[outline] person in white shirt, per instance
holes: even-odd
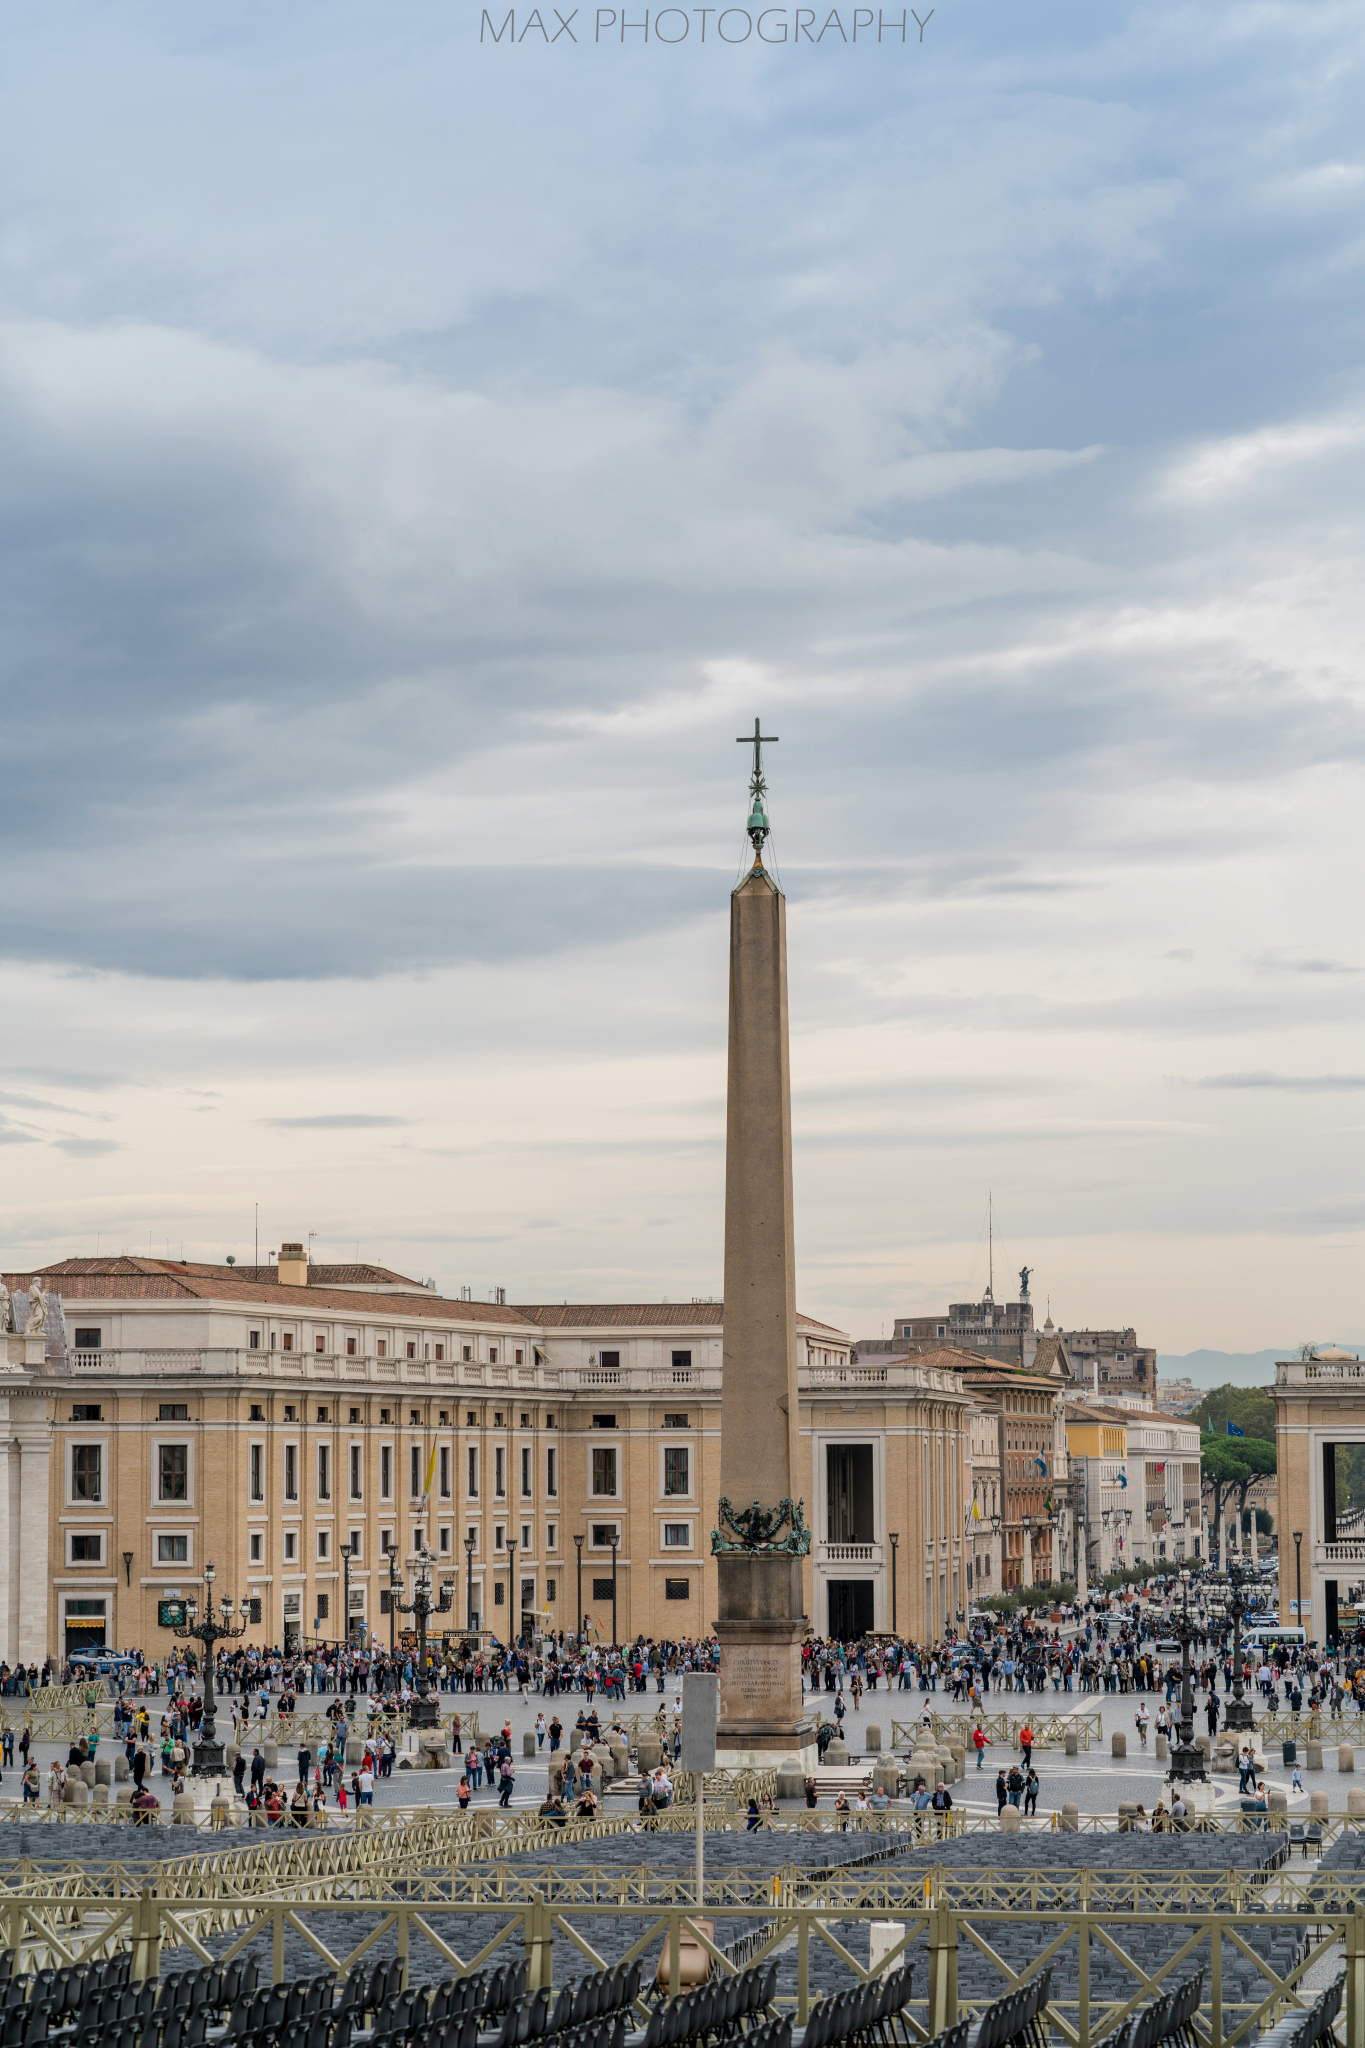
[[[360,1801],[362,1805],[373,1806],[374,1777],[368,1753],[359,1775]]]

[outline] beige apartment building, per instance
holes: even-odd
[[[42,1433],[27,1428],[25,1542],[11,1538],[11,1564],[29,1590],[27,1635],[0,1642],[0,1656],[57,1656],[103,1644],[164,1655],[184,1599],[204,1599],[204,1563],[214,1562],[217,1594],[250,1602],[249,1641],[295,1645],[357,1633],[386,1644],[405,1619],[391,1610],[392,1560],[411,1590],[410,1557],[425,1542],[453,1599],[444,1627],[575,1632],[581,1611],[589,1638],[606,1642],[619,1641],[709,1633],[715,1612],[714,1528],[720,1460],[721,1303],[519,1306],[442,1298],[421,1283],[381,1267],[314,1265],[287,1244],[276,1265],[248,1269],[136,1257],[60,1260],[37,1276],[48,1299],[44,1337],[9,1337],[11,1399],[44,1419],[48,1449],[41,1487],[31,1467]],[[967,1606],[968,1400],[957,1374],[927,1360],[851,1363],[847,1334],[802,1316],[800,1370],[808,1527],[807,1610],[816,1634],[898,1628],[935,1637]],[[22,1331],[33,1274],[5,1275]]]

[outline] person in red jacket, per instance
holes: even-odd
[[[978,1720],[971,1739],[976,1749],[978,1770],[982,1769],[983,1765],[984,1751],[987,1744],[987,1739]]]

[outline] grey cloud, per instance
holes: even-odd
[[[1272,1090],[1318,1092],[1353,1092],[1365,1090],[1365,1074],[1287,1075],[1266,1071],[1206,1075],[1191,1085],[1206,1089],[1247,1090]]]
[[[402,1127],[410,1120],[393,1115],[337,1113],[311,1116],[267,1118],[260,1121],[268,1127],[280,1129],[347,1130]]]
[[[79,1158],[93,1158],[125,1149],[118,1141],[73,1137],[67,1137],[51,1140],[53,1147],[72,1157]]]

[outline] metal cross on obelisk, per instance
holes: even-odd
[[[767,785],[762,772],[762,745],[778,743],[779,736],[761,734],[761,721],[756,717],[753,735],[738,736],[736,744],[752,745],[754,752],[754,764],[750,779],[751,809],[746,830],[753,846],[757,863],[761,865],[762,849],[770,830],[764,799]]]

